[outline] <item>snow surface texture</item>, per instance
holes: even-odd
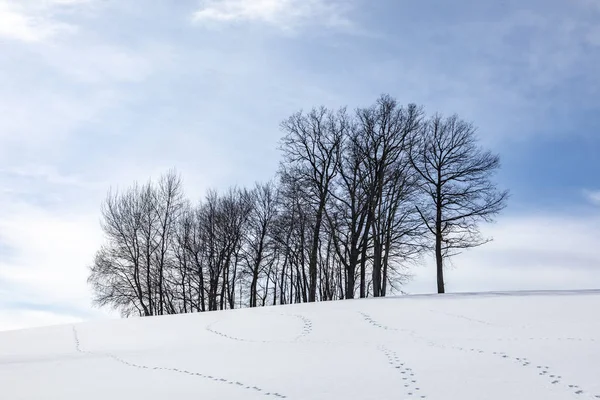
[[[249,309],[199,314],[91,322],[80,324],[0,333],[0,400],[159,399],[390,399],[478,399],[600,399],[600,291],[571,292],[493,293],[372,299]]]

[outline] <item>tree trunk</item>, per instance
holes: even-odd
[[[358,242],[358,235],[354,234],[351,242],[351,246],[348,263],[346,269],[346,275],[345,299],[354,299],[354,292],[356,281],[356,270],[358,262],[359,250],[357,246]]]
[[[196,261],[198,270],[199,278],[199,282],[198,286],[200,303],[200,309],[202,312],[206,311],[205,305],[204,280],[203,270],[202,265],[199,261],[198,257],[196,255]]]
[[[258,249],[254,261],[252,272],[252,278],[250,292],[250,307],[257,307],[257,286],[259,275],[260,266],[262,261],[264,242],[266,232],[266,228],[264,225],[261,232],[261,236]]]
[[[389,251],[390,247],[389,240],[385,247],[382,264],[383,262],[383,271],[381,279],[381,291],[380,296],[385,297],[387,293],[388,270],[389,258]]]
[[[368,214],[361,246],[362,246],[361,253],[361,258],[360,281],[360,298],[364,298],[367,296],[366,287],[366,269],[367,251],[369,243],[369,232],[371,228],[371,213],[369,212]]]
[[[437,288],[439,294],[445,293],[443,270],[442,242],[442,209],[441,192],[441,188],[438,183],[437,192],[437,199],[436,222],[436,235],[435,251],[436,257],[437,279]]]
[[[374,250],[373,269],[372,273],[373,287],[373,291],[374,297],[380,297],[381,289],[381,281],[382,259],[382,246],[380,241],[378,237],[374,237]]]
[[[365,245],[362,250],[361,260],[360,273],[360,298],[365,298],[366,296],[366,261],[367,249],[366,245]]]
[[[354,299],[355,277],[356,261],[350,260],[349,266],[346,270],[346,275],[345,299]],[[350,257],[353,258],[353,256]]]
[[[255,267],[252,272],[252,278],[250,290],[250,302],[249,307],[256,307],[257,305],[257,293],[258,271],[258,267]]]
[[[435,248],[436,255],[437,277],[437,285],[438,293],[445,293],[444,281],[443,274],[443,261],[441,245],[441,236],[438,232],[436,235],[436,250]]]
[[[308,302],[316,302],[317,277],[317,268],[319,244],[319,239],[322,221],[323,214],[325,203],[324,198],[322,198],[319,205],[319,209],[317,210],[314,231],[309,262],[309,291]]]

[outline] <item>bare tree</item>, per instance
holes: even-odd
[[[385,255],[387,246],[392,244],[390,240],[396,233],[391,230],[402,230],[403,226],[394,221],[401,202],[410,201],[409,194],[413,191],[414,181],[409,170],[408,140],[418,129],[421,123],[423,112],[415,104],[410,104],[406,107],[399,106],[394,98],[383,94],[372,107],[357,110],[359,129],[363,138],[362,151],[366,164],[366,181],[369,196],[367,226],[372,232],[373,257],[372,270],[373,293],[375,297],[380,296],[385,285],[384,273],[388,267],[385,263],[391,261]],[[364,279],[361,275],[361,292],[364,292]],[[409,231],[414,228],[409,226]]]
[[[160,178],[158,188],[150,182],[141,187],[136,184],[122,193],[109,192],[102,209],[102,226],[107,242],[99,252],[91,269],[89,280],[93,287],[96,295],[95,302],[102,305],[112,305],[126,315],[136,311],[141,315],[155,315],[174,311],[173,305],[165,307],[168,303],[165,293],[165,275],[167,266],[172,264],[171,254],[174,229],[178,211],[181,207],[183,199],[181,183],[175,172],[172,171]],[[128,304],[124,299],[130,299]]]
[[[281,267],[280,292],[280,304],[288,304],[308,301],[309,284],[306,267],[312,240],[311,235],[314,230],[314,214],[312,213],[309,196],[302,186],[302,182],[291,172],[286,171],[284,166],[280,171],[280,184],[278,198],[278,207],[280,211],[274,225],[274,236],[279,255],[283,258]]]
[[[286,134],[280,143],[284,156],[283,164],[290,170],[294,171],[294,175],[301,181],[304,190],[308,192],[311,200],[315,216],[309,260],[309,302],[315,302],[317,290],[317,268],[320,236],[325,209],[330,193],[330,186],[338,170],[339,154],[343,138],[349,127],[348,119],[345,110],[342,109],[335,113],[322,107],[305,114],[300,111],[281,123],[281,128]]]
[[[156,217],[157,227],[156,244],[153,245],[156,249],[155,261],[158,278],[156,284],[158,288],[158,315],[163,315],[165,312],[165,305],[169,307],[167,313],[174,311],[172,305],[167,305],[167,298],[165,295],[165,278],[166,270],[169,266],[171,253],[168,253],[174,249],[171,245],[175,238],[175,234],[176,224],[180,216],[184,203],[183,191],[181,179],[179,175],[173,170],[171,170],[159,178],[157,189],[153,192],[155,197],[151,203],[154,208],[153,211]]]
[[[265,184],[257,184],[254,189],[250,194],[253,207],[248,219],[247,232],[245,239],[245,260],[250,277],[250,291],[249,295],[250,307],[256,307],[258,303],[258,292],[259,280],[262,274],[266,269],[270,269],[275,261],[275,249],[273,241],[273,225],[274,221],[277,216],[277,206],[276,189],[273,183],[270,182]]]
[[[508,196],[508,191],[499,191],[491,179],[500,166],[499,156],[478,147],[474,126],[454,116],[444,118],[438,114],[429,119],[413,137],[410,154],[411,164],[421,178],[420,186],[424,197],[424,203],[416,207],[428,230],[435,239],[435,250],[438,293],[444,293],[444,260],[461,250],[481,245],[489,241],[481,236],[479,228],[479,221],[490,222],[505,207]]]
[[[344,268],[344,279],[343,296],[348,299],[354,298],[355,294],[357,270],[362,249],[367,246],[368,236],[367,218],[369,209],[369,194],[363,145],[359,131],[353,127],[349,132],[347,139],[344,144],[339,166],[338,184],[330,190],[333,198],[331,205],[327,210],[327,214],[333,245],[338,257]],[[364,282],[364,270],[361,275]]]

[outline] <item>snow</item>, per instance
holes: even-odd
[[[0,398],[4,400],[155,399],[362,399],[458,399],[462,400],[503,399],[600,399],[600,291],[528,292],[419,296],[343,301],[159,317],[87,322],[79,324],[0,333]]]

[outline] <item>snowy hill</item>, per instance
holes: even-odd
[[[379,399],[477,399],[600,399],[600,291],[552,292],[470,294],[373,299],[249,309],[210,313],[108,321],[0,333],[0,396],[1,400],[158,399]]]

